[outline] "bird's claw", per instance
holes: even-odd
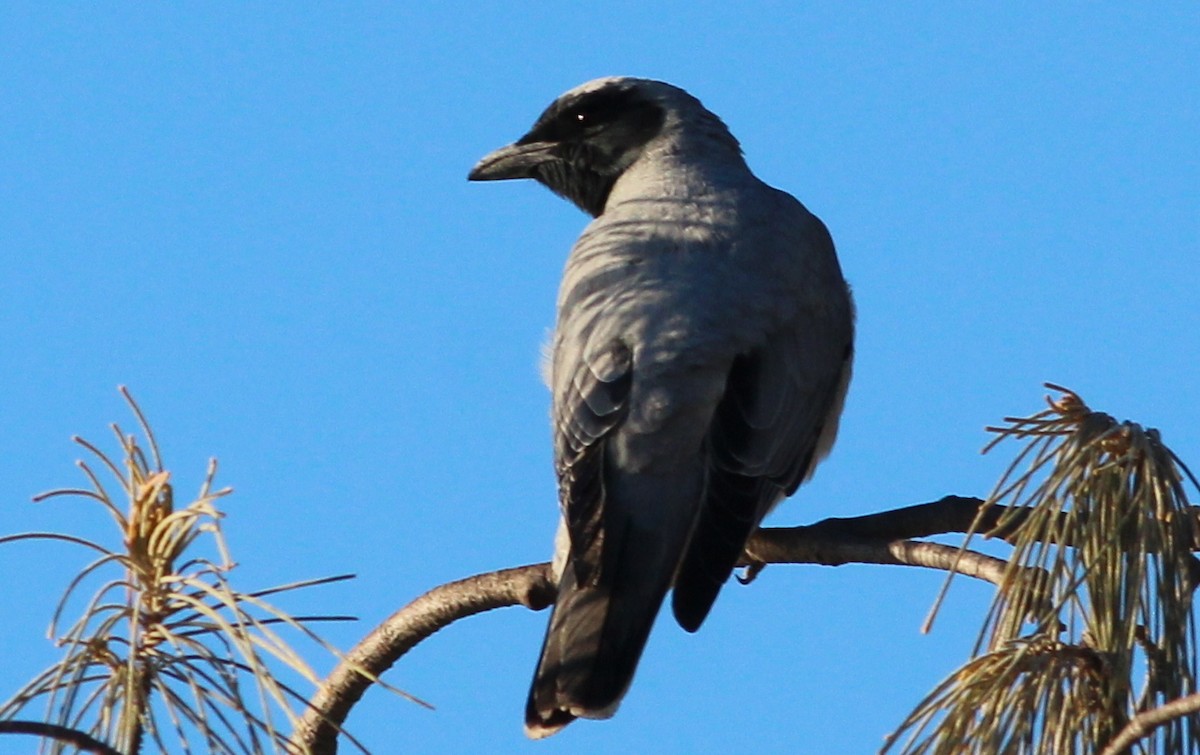
[[[736,575],[738,582],[743,585],[749,584],[755,580],[759,574],[765,568],[766,563],[752,558],[743,568],[743,573]]]

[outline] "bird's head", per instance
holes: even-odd
[[[615,182],[664,131],[691,118],[720,122],[693,97],[683,90],[663,82],[624,77],[593,80],[563,94],[544,111],[527,133],[514,143],[490,153],[480,160],[467,177],[476,181],[533,178],[595,217],[601,214]]]

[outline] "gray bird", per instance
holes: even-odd
[[[525,731],[532,739],[550,736],[578,717],[611,717],[629,686],[665,593],[673,586],[672,610],[678,623],[689,633],[699,628],[762,518],[806,479],[834,441],[853,360],[853,305],[826,226],[797,200],[755,178],[727,126],[689,93],[661,81],[606,77],[576,87],[553,102],[519,141],[486,155],[469,174],[470,180],[535,179],[594,217],[570,252],[559,295],[547,377],[551,388],[554,451],[562,518],[554,562],[558,593],[527,703]]]

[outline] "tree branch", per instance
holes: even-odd
[[[338,731],[352,708],[372,682],[421,641],[459,619],[497,608],[520,605],[539,611],[554,602],[555,589],[547,562],[477,575],[436,587],[393,614],[353,649],[323,683],[291,738],[301,751],[322,755],[336,752]],[[983,500],[949,495],[939,501],[853,518],[828,519],[807,527],[760,529],[747,545],[748,563],[753,574],[765,563],[803,563],[835,566],[853,563],[903,565],[948,570],[954,567],[962,574],[999,584],[1008,562],[1001,559],[936,543],[914,542],[906,538],[968,531]],[[992,527],[1004,508],[995,506],[986,513],[982,528]]]
[[[549,563],[541,563],[487,573],[448,583],[432,589],[392,615],[350,651],[324,682],[314,697],[292,736],[292,741],[303,753],[336,753],[336,737],[351,708],[361,697],[372,682],[361,670],[376,678],[420,642],[456,620],[501,607],[522,605],[538,611],[553,603],[556,589],[551,581]]]
[[[953,568],[959,573],[1000,585],[1007,564],[1005,560],[957,547],[928,542],[858,538],[829,539],[825,534],[802,528],[772,528],[759,531],[747,545],[748,565],[753,577],[764,564],[813,564],[829,566],[839,566],[853,563],[913,566],[949,571]]]
[[[70,745],[81,751],[102,755],[123,755],[117,750],[84,732],[67,727],[43,722],[20,720],[1,720],[0,725],[0,734],[28,734],[53,739],[59,742]]]
[[[852,518],[830,518],[808,526],[759,529],[749,541],[743,561],[751,578],[766,564],[814,564],[837,566],[851,563],[914,566],[956,572],[1000,586],[1008,561],[949,545],[911,540],[932,535],[969,532],[974,524],[976,532],[1007,540],[1023,520],[1024,510],[994,504],[979,512],[985,501],[973,497],[947,496],[937,501]],[[393,614],[347,654],[322,685],[293,734],[292,741],[302,751],[322,755],[336,753],[338,732],[352,708],[375,679],[420,642],[456,620],[490,610],[519,604],[538,611],[554,602],[555,589],[547,562],[477,575],[436,587]],[[1010,517],[1004,529],[998,529],[999,520],[1006,515]],[[1144,713],[1133,720],[1152,721]],[[1167,710],[1173,703],[1149,713]]]
[[[1155,729],[1175,719],[1200,712],[1200,692],[1170,701],[1153,709],[1137,714],[1128,723],[1105,747],[1100,755],[1118,755],[1127,751],[1138,741],[1147,736]]]
[[[985,501],[979,498],[948,495],[936,501],[851,518],[829,518],[811,525],[788,528],[768,528],[760,530],[758,534],[769,532],[779,533],[778,538],[787,538],[789,533],[796,533],[800,537],[819,537],[829,541],[848,538],[882,540],[910,539],[940,534],[968,532]],[[1007,507],[995,505],[987,509],[977,531],[985,532],[996,527],[1001,515],[1008,511]],[[1000,535],[1009,534],[1011,527]]]

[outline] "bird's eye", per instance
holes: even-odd
[[[576,107],[563,113],[560,117],[559,121],[562,127],[567,133],[576,134],[581,134],[588,129],[595,125],[594,113],[590,110],[585,108]]]

